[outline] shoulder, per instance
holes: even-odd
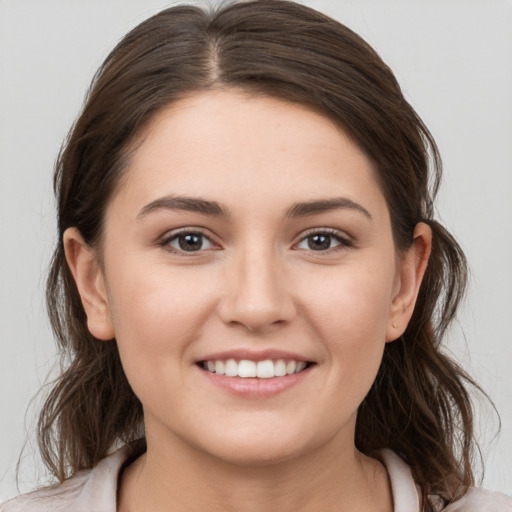
[[[66,510],[69,506],[75,502],[80,495],[91,474],[94,470],[82,471],[63,483],[48,487],[43,488],[17,497],[1,505],[0,506],[0,512],[33,512],[60,511]]]
[[[410,467],[393,451],[387,449],[380,451],[380,457],[388,472],[395,506],[395,512],[419,512],[421,490],[414,480]],[[504,494],[480,488],[471,488],[462,498],[450,504],[446,505],[443,499],[436,495],[429,495],[429,502],[436,512],[512,512],[512,498]]]
[[[442,512],[512,512],[512,498],[504,494],[480,488],[471,488],[461,499],[447,506]]]
[[[132,451],[130,447],[126,446],[104,459],[94,469],[81,471],[62,483],[19,496],[1,505],[0,512],[68,512],[72,510],[76,512],[116,512],[116,499],[118,476],[126,461],[130,458]]]

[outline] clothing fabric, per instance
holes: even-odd
[[[61,484],[17,497],[0,506],[0,512],[116,512],[117,490],[120,473],[132,454],[130,447],[126,446],[104,459],[93,469],[79,472],[75,476]],[[395,512],[420,512],[420,489],[414,481],[409,467],[400,457],[390,450],[383,450],[380,455],[388,473],[391,484]],[[428,497],[438,512],[512,512],[512,499],[504,494],[493,492],[478,488],[472,488],[461,500],[446,506],[439,496]]]

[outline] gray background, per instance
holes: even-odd
[[[502,416],[502,429],[499,438],[492,437],[496,424],[487,407],[476,424],[481,434],[483,452],[486,463],[485,486],[512,494],[512,370],[512,342],[509,326],[512,315],[512,155],[512,1],[501,0],[315,0],[303,2],[338,18],[366,38],[393,68],[407,96],[432,131],[444,156],[445,180],[440,199],[440,215],[467,252],[472,269],[471,288],[467,304],[451,334],[448,346],[489,392]],[[156,0],[0,0],[0,489],[0,501],[17,493],[14,475],[17,459],[26,441],[19,489],[28,490],[44,480],[34,446],[34,413],[39,400],[31,401],[55,363],[53,341],[45,316],[43,304],[44,276],[54,240],[54,208],[51,187],[52,167],[61,142],[80,107],[86,88],[98,65],[121,36],[139,22],[170,3]]]

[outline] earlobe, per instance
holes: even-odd
[[[426,223],[418,223],[415,228],[413,235],[413,242],[400,262],[398,287],[392,301],[386,336],[386,342],[394,341],[404,333],[413,313],[419,291],[428,263],[432,247],[432,230]]]
[[[92,335],[101,340],[109,340],[115,337],[106,290],[103,272],[98,261],[96,251],[85,242],[78,228],[69,228],[64,233],[63,240],[66,259],[76,284],[87,318],[87,326]]]

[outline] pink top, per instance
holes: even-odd
[[[61,484],[17,497],[0,506],[0,512],[116,512],[116,500],[118,476],[130,454],[130,448],[124,447],[101,461],[94,469],[79,472],[75,476]],[[419,487],[415,484],[409,466],[391,450],[383,450],[381,454],[390,478],[394,503],[394,512],[420,512],[420,502]],[[507,495],[478,488],[472,488],[462,499],[445,507],[442,499],[437,496],[430,496],[430,500],[438,512],[512,512],[512,498]]]

